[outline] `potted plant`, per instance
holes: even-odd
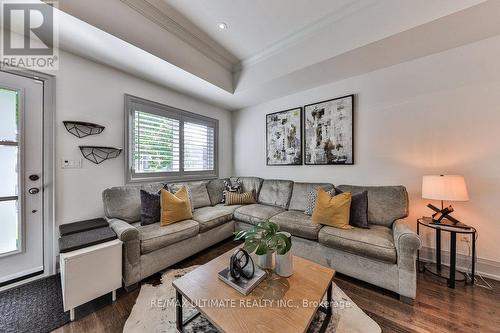
[[[235,240],[240,240],[244,239],[245,243],[243,248],[250,253],[255,253],[257,257],[257,263],[261,268],[268,269],[272,269],[273,265],[273,253],[280,255],[285,255],[290,251],[291,245],[291,238],[289,233],[279,231],[279,225],[268,220],[259,222],[256,226],[249,229],[239,231],[235,233]]]

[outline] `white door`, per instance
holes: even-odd
[[[43,252],[43,178],[43,82],[13,74],[0,72],[0,286],[19,281],[24,278],[43,273],[44,267]]]

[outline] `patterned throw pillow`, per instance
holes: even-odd
[[[310,191],[307,198],[306,208],[304,212],[304,214],[311,216],[312,216],[314,208],[315,207],[318,194],[318,189],[314,189]],[[334,196],[335,194],[335,189],[333,189],[328,192],[331,196]]]
[[[234,192],[227,192],[225,198],[225,205],[237,205],[248,204],[252,204],[256,203],[254,192],[255,191],[240,193]]]
[[[226,201],[226,193],[229,192],[241,193],[242,189],[242,182],[238,179],[235,180],[233,184],[229,179],[226,180],[224,180],[224,188],[223,195],[221,203],[225,203]]]

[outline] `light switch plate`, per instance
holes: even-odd
[[[80,169],[82,166],[82,159],[64,159],[64,157],[61,161],[61,168],[64,169]]]

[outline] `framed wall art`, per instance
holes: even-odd
[[[353,134],[354,130],[353,125],[353,117],[354,95],[350,95],[341,97],[304,106],[305,140],[305,165],[350,165],[354,164]]]
[[[279,165],[302,165],[302,107],[292,109],[273,113],[266,115],[266,164],[270,166]]]

